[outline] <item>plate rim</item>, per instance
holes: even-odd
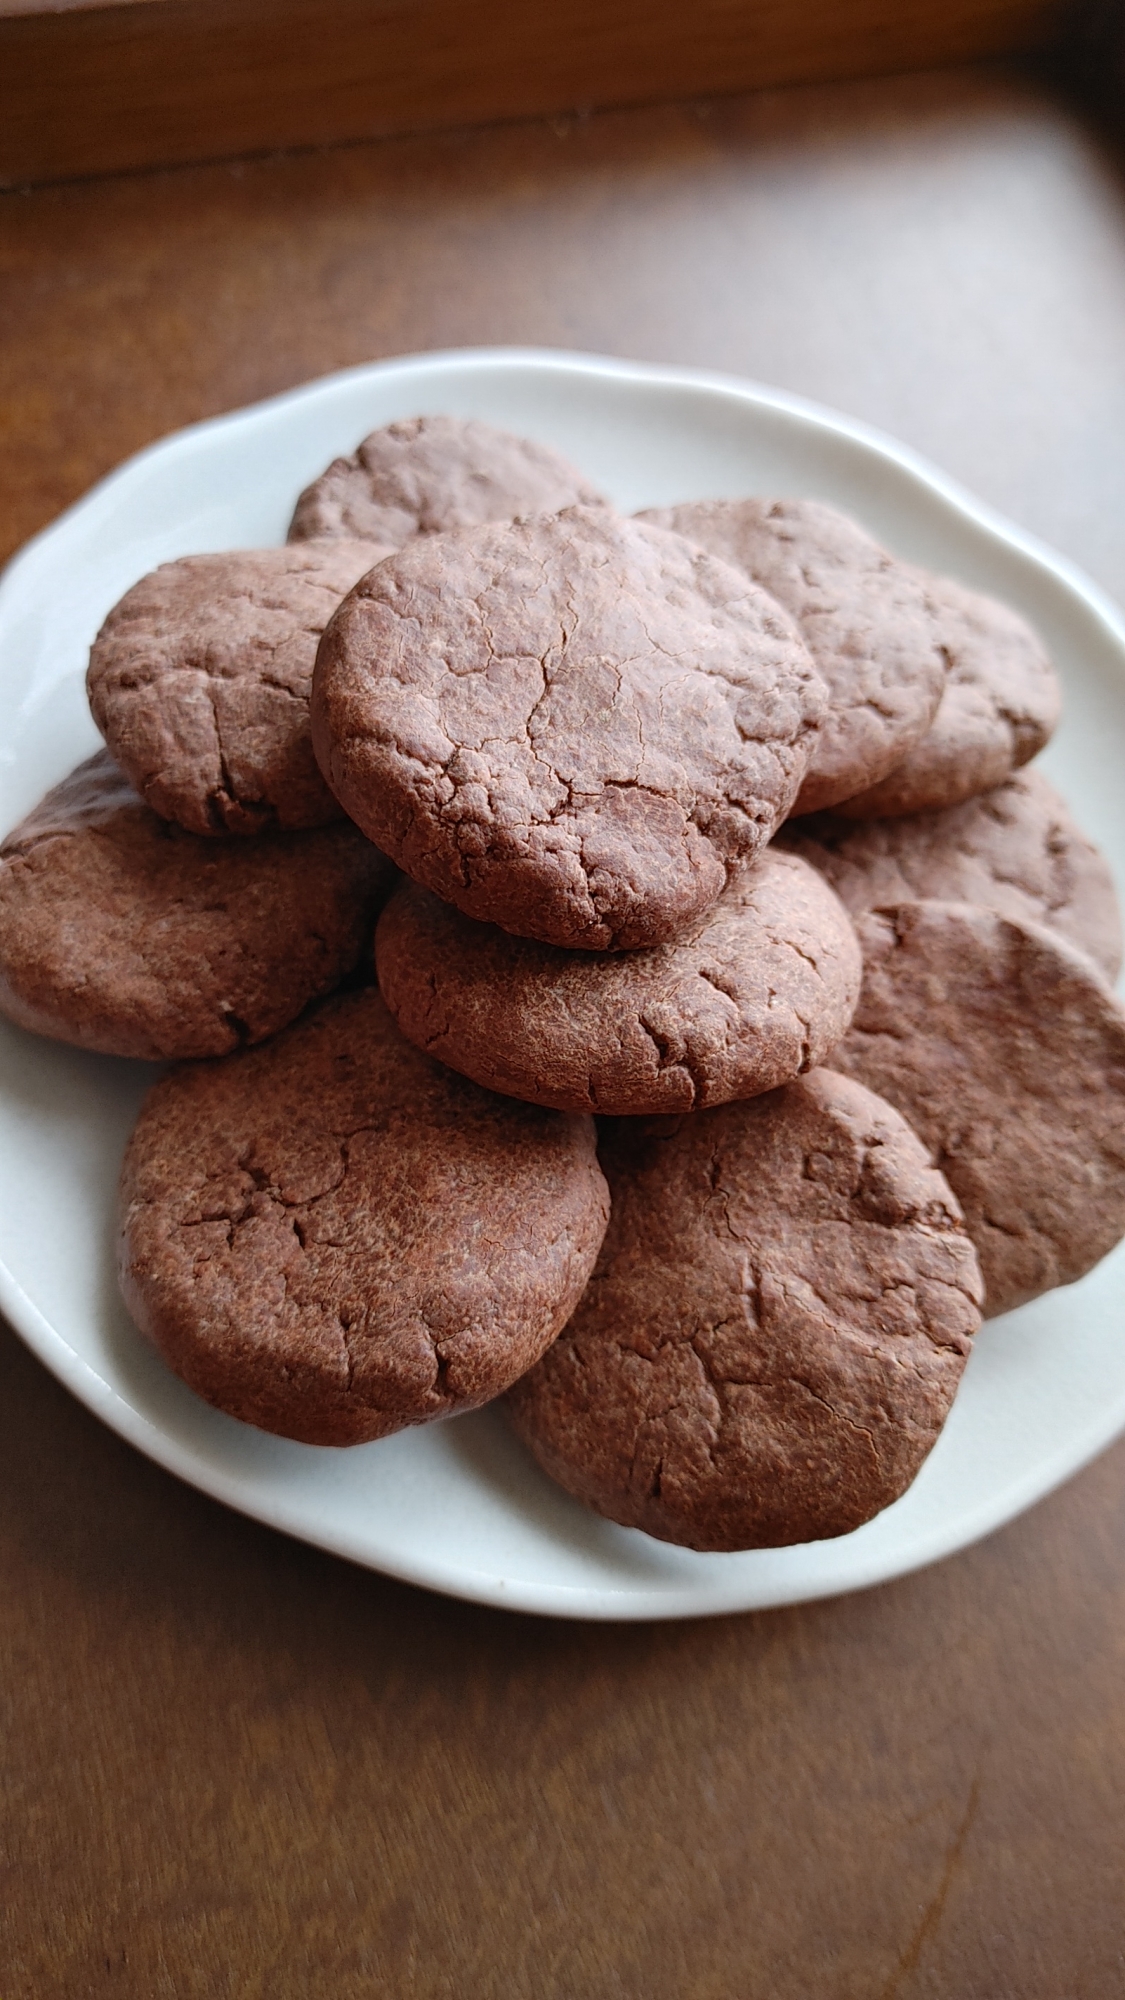
[[[207,435],[254,425],[292,404],[329,396],[340,387],[373,378],[435,374],[453,367],[493,372],[520,365],[551,373],[645,381],[655,387],[687,387],[712,391],[753,406],[781,411],[864,448],[913,477],[962,516],[1075,591],[1115,640],[1125,647],[1125,609],[1078,564],[976,494],[923,453],[875,425],[800,394],[733,373],[672,364],[644,362],[590,351],[516,345],[422,350],[334,370],[255,401],[172,429],[128,455],[15,550],[0,571],[0,590],[21,578],[60,528],[109,503],[117,486],[155,459],[171,455]]]
[[[24,1345],[85,1408],[161,1468],[234,1511],[364,1568],[450,1597],[527,1614],[595,1622],[646,1622],[725,1615],[818,1600],[879,1586],[964,1550],[1024,1512],[1090,1463],[1125,1429],[1125,1417],[1114,1415],[1088,1433],[1080,1455],[1062,1451],[1044,1464],[986,1503],[950,1537],[939,1524],[891,1559],[876,1550],[851,1578],[797,1583],[791,1593],[774,1588],[758,1600],[742,1580],[709,1576],[653,1588],[528,1582],[465,1569],[464,1563],[397,1559],[391,1551],[375,1554],[339,1529],[311,1527],[206,1461],[138,1410],[56,1330],[0,1258],[0,1309]],[[188,452],[206,437],[261,425],[296,403],[307,405],[364,382],[423,381],[453,369],[495,375],[516,367],[562,377],[581,376],[716,393],[746,406],[783,414],[854,445],[904,473],[972,526],[1051,576],[1086,608],[1125,661],[1125,613],[1082,568],[977,496],[923,455],[877,427],[799,394],[728,373],[556,348],[495,345],[422,351],[350,366],[171,431],[129,455],[17,550],[0,573],[0,605],[30,585],[59,533],[96,519],[113,506],[115,493],[149,464]]]

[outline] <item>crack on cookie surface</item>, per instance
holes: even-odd
[[[555,1478],[614,1518],[701,1549],[758,1546],[848,1532],[903,1491],[941,1427],[979,1319],[980,1275],[955,1202],[919,1142],[889,1106],[824,1071],[748,1104],[695,1114],[663,1130],[650,1121],[611,1127],[606,1146],[614,1213],[599,1263],[571,1327],[510,1396],[518,1428]]]
[[[550,942],[604,950],[653,943],[713,901],[735,861],[754,852],[792,798],[819,718],[822,693],[795,629],[748,582],[676,541],[584,509],[560,517],[410,549],[364,584],[325,633],[314,685],[314,738],[335,790],[371,836],[400,855],[411,875],[464,910],[517,930],[522,926]]]
[[[604,1231],[609,1202],[594,1154],[592,1124],[494,1099],[434,1064],[399,1038],[375,988],[331,1000],[282,1038],[228,1063],[175,1071],[151,1092],[127,1153],[123,1176],[122,1284],[133,1315],[189,1385],[235,1415],[308,1442],[350,1443],[490,1399],[536,1359],[576,1304]]]

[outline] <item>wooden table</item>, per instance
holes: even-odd
[[[861,1596],[784,1612],[667,1626],[583,1627],[477,1610],[385,1581],[250,1524],[180,1485],[116,1440],[6,1334],[0,1342],[0,1687],[4,1724],[1,2000],[310,2000],[924,2000],[1101,2000],[1125,1990],[1125,1444],[1003,1533],[938,1568]],[[126,453],[170,428],[357,360],[461,342],[538,342],[732,369],[820,397],[903,436],[1125,596],[1125,213],[1119,165],[1056,95],[1011,73],[974,70],[392,142],[56,187],[0,199],[5,430],[0,452],[0,542],[11,549]]]

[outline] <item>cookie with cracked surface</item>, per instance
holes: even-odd
[[[862,996],[851,1028],[830,1059],[833,1065],[895,1103],[924,1141],[958,1197],[981,1262],[987,1315],[995,1316],[1085,1274],[1125,1235],[1125,1010],[1084,955],[1049,931],[964,904],[923,901],[868,913],[856,920],[865,962]]]
[[[0,845],[0,1012],[36,1033],[103,1053],[152,1060],[220,1055],[278,1033],[313,999],[332,990],[358,963],[369,941],[371,924],[396,874],[391,864],[348,822],[302,832],[266,834],[256,842],[201,840],[150,812],[104,750],[63,779]]]
[[[572,504],[602,504],[603,496],[559,454],[536,442],[476,420],[429,415],[395,422],[367,436],[352,456],[338,458],[300,495],[289,531],[290,543],[320,537],[355,536],[399,547],[416,536],[531,514],[552,513]]]
[[[485,1086],[521,1099],[566,1110],[630,1114],[684,1111],[768,1091],[821,1062],[844,1034],[858,997],[862,961],[852,924],[838,898],[801,859],[772,849],[733,879],[716,904],[673,943],[632,952],[578,954],[513,936],[469,918],[405,879],[382,912],[376,935],[376,960],[381,990],[401,1028],[415,1044]]]
[[[1111,871],[1103,853],[1078,829],[1064,800],[1041,772],[1027,769],[972,801],[938,812],[860,823],[830,813],[787,823],[776,836],[780,846],[805,858],[825,876],[852,914],[905,900],[932,899],[972,903],[1014,919],[1042,923],[1088,953],[1112,982],[1123,962],[1121,917]]]
[[[610,1518],[663,1539],[710,1551],[777,1546],[847,1534],[899,1497],[916,1475],[950,1408],[979,1319],[980,1274],[956,1201],[904,1119],[871,1092],[822,1069],[766,1095],[675,1120],[624,1121],[604,1135],[602,1156],[613,1199],[610,1226],[587,1293],[559,1340],[507,1399],[516,1427],[552,1478]]]
[[[544,1351],[579,1301],[604,1233],[609,1200],[596,1157],[593,1122],[498,1099],[431,1061],[401,1037],[375,988],[334,998],[263,1048],[172,1072],[150,1091],[126,1151],[121,1180],[120,1279],[132,1317],[175,1372],[207,1401],[260,1428],[309,1443],[346,1446],[473,1407],[498,1395]]]
[[[1052,736],[1061,712],[1061,689],[1050,661],[1034,629],[1010,607],[947,578],[931,577],[926,584],[935,615],[938,641],[948,664],[945,688],[930,730],[897,767],[876,785],[839,804],[840,814],[851,819],[865,819],[945,809],[996,787],[1038,753]]]
[[[471,916],[554,945],[599,950],[656,944],[673,937],[716,901],[731,872],[763,847],[796,796],[821,714],[824,690],[792,621],[740,571],[662,529],[620,518],[608,509],[574,508],[552,516],[416,540],[360,582],[330,622],[319,649],[312,696],[313,741],[328,782],[352,818],[417,881]]]
[[[107,617],[92,648],[87,678],[91,711],[114,756],[152,809],[199,835],[255,834],[268,827],[305,828],[343,817],[317,766],[309,732],[308,701],[317,643],[330,615],[362,574],[389,552],[383,545],[351,541],[187,557],[162,566],[132,587]]]
[[[670,527],[728,561],[739,564],[793,616],[829,690],[829,709],[792,811],[797,814],[821,810],[872,785],[894,768],[930,729],[945,686],[946,668],[923,574],[890,555],[854,521],[826,503],[809,500],[746,499],[699,502],[646,511],[638,517]]]

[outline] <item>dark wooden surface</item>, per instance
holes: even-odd
[[[56,4],[56,0],[0,0],[0,185],[63,179],[77,175],[496,120],[808,81],[906,71],[1045,46],[1069,31],[1075,0],[800,0],[583,0],[276,0],[160,0]]]
[[[155,1469],[106,1432],[7,1335],[0,1339],[0,1683],[3,1724],[1,2000],[367,2000],[1109,2000],[1125,1991],[1125,1445],[990,1541],[932,1570],[852,1599],[757,1616],[636,1629],[570,1626],[474,1609],[391,1584],[240,1520]],[[382,145],[56,189],[2,200],[0,536],[11,548],[128,451],[170,427],[361,358],[458,342],[539,341],[740,370],[836,403],[905,437],[1125,594],[1125,202],[1118,168],[1053,96],[1005,75],[961,73]]]

